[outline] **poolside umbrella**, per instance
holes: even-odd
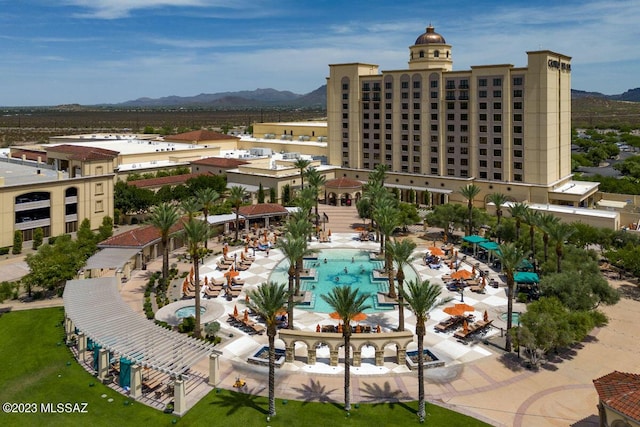
[[[228,248],[227,246],[223,246],[223,251],[222,249],[223,254],[225,257],[225,259],[228,252]]]
[[[428,248],[429,252],[434,256],[443,256],[444,254],[444,252],[439,248],[435,246],[433,246]]]
[[[204,285],[208,287],[209,283],[208,278],[206,275],[204,278]]]
[[[247,303],[248,304],[250,300],[249,294],[246,294],[245,297],[245,303]]]
[[[249,319],[248,310],[246,310],[244,311],[243,320],[244,322],[248,322]]]
[[[321,332],[321,328],[319,324],[317,324],[316,328],[316,332]]]
[[[340,333],[344,332],[343,331],[343,328],[341,323],[339,323],[337,328],[337,332]]]
[[[461,279],[462,280],[466,280],[470,279],[473,275],[473,273],[469,271],[464,269],[460,269],[451,274],[451,278],[457,280]]]
[[[247,243],[244,248],[244,252],[247,253],[248,251],[248,244],[249,240],[247,236]]]
[[[379,333],[381,333],[381,328],[379,324],[378,324],[376,328],[376,332]]]
[[[489,320],[488,314],[487,310],[485,310],[483,316],[483,320],[484,322],[488,322]]]
[[[359,322],[363,320],[366,319],[367,315],[365,313],[361,312],[360,312],[356,314],[352,317],[352,321]]]
[[[357,333],[361,333],[361,328],[360,324],[357,324],[356,329],[355,327],[355,332]]]
[[[240,274],[240,273],[233,268],[233,265],[230,270],[223,274],[226,278],[227,276],[227,280],[229,284],[231,283],[232,279]]]
[[[475,265],[473,266],[472,267],[472,274],[475,275],[476,271]]]
[[[329,317],[333,319],[340,320],[341,318],[340,314],[337,312],[334,312],[330,313]]]
[[[189,277],[189,281],[192,282],[193,282],[194,270],[192,266],[190,272]]]
[[[460,316],[464,315],[465,312],[470,311],[475,311],[474,307],[464,303],[460,303],[452,306],[446,307],[443,310],[444,312],[453,316]]]
[[[236,305],[234,305],[233,316],[236,317],[238,316],[238,310]]]
[[[463,322],[463,330],[465,334],[468,333],[469,330],[468,323],[465,319]]]
[[[443,236],[443,242],[446,243],[448,238],[447,237],[446,231]]]

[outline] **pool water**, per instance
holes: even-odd
[[[360,293],[370,294],[367,304],[371,307],[364,311],[368,313],[393,310],[393,306],[379,306],[377,300],[377,292],[388,292],[388,278],[373,280],[373,270],[383,268],[383,262],[379,260],[370,260],[370,252],[353,249],[324,249],[317,253],[317,259],[304,259],[304,269],[316,269],[316,277],[311,279],[301,279],[301,291],[309,291],[313,293],[313,297],[308,309],[318,312],[330,313],[334,311],[332,307],[322,299],[320,295],[329,294],[335,286],[348,286],[357,288]],[[289,262],[285,259],[275,268],[271,275],[270,280],[279,283],[288,283],[288,274]],[[417,274],[412,267],[407,266],[404,270],[405,274],[405,282],[416,278]],[[297,306],[302,309],[308,308],[304,306]]]
[[[195,306],[185,306],[175,311],[175,316],[180,319],[190,317],[195,317]],[[200,314],[202,315],[206,312],[206,308],[204,307],[200,307]]]
[[[520,313],[518,312],[512,312],[512,324],[515,326],[519,326],[519,321]],[[506,322],[508,317],[508,313],[502,313],[500,316],[501,319]]]

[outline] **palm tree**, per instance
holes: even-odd
[[[552,228],[559,222],[559,218],[551,214],[547,213],[542,213],[538,219],[538,226],[543,233],[544,255],[544,261],[546,262],[548,259],[548,254],[549,234]]]
[[[516,241],[520,238],[521,223],[526,214],[529,209],[526,204],[519,202],[515,202],[509,209],[511,216],[515,219],[516,223]]]
[[[183,213],[189,218],[195,218],[201,212],[202,206],[198,200],[194,197],[190,197],[185,199],[180,203],[180,207]]]
[[[187,243],[187,249],[192,261],[194,271],[195,285],[196,290],[195,295],[195,320],[194,337],[201,338],[200,304],[201,306],[200,293],[199,265],[201,254],[201,244],[209,238],[210,229],[207,223],[194,218],[189,218],[183,222],[184,226],[184,232]]]
[[[563,249],[564,243],[576,230],[570,225],[565,223],[561,223],[557,222],[549,231],[550,238],[555,242],[555,250],[557,258],[557,273],[561,273],[561,263],[563,256]]]
[[[539,212],[528,208],[525,212],[523,219],[525,223],[529,226],[530,248],[532,258],[535,259],[535,227],[537,226],[540,214]]]
[[[476,196],[481,192],[480,188],[474,184],[468,184],[467,186],[463,187],[458,192],[467,200],[468,204],[468,235],[472,235],[473,229],[472,215],[473,207],[473,201]]]
[[[296,236],[289,232],[287,232],[284,237],[277,240],[276,247],[282,251],[285,257],[289,261],[288,276],[288,302],[287,306],[288,318],[288,329],[294,329],[294,321],[293,317],[294,299],[295,292],[294,285],[294,280],[296,276],[296,265],[298,258],[302,257],[307,246],[306,237],[304,236]]]
[[[524,252],[513,243],[499,245],[499,250],[497,255],[501,262],[503,272],[505,273],[507,285],[508,302],[507,309],[507,326],[505,347],[505,351],[510,352],[512,347],[511,336],[509,332],[512,327],[513,299],[515,291],[515,282],[514,277],[516,269],[524,259]]]
[[[399,219],[398,210],[390,203],[383,203],[374,210],[374,217],[382,235],[381,242],[381,251],[385,257],[385,267],[389,280],[389,298],[396,298],[397,296],[394,285],[393,268],[391,255],[385,250],[387,245],[394,230],[399,224]]]
[[[241,186],[233,186],[229,191],[227,198],[228,201],[235,210],[236,217],[235,222],[235,240],[237,241],[239,237],[239,209],[247,195],[245,188]]]
[[[199,189],[196,193],[196,198],[201,206],[203,214],[204,221],[206,222],[209,214],[215,205],[216,201],[220,198],[220,194],[214,189],[209,187]],[[205,248],[209,247],[208,246],[208,241],[205,241]]]
[[[399,319],[398,331],[405,331],[404,320],[404,299],[403,284],[405,276],[404,271],[405,267],[410,264],[411,256],[417,245],[410,239],[404,239],[400,241],[393,240],[389,242],[386,249],[390,254],[397,267],[398,295]]]
[[[340,286],[332,288],[330,293],[321,296],[339,315],[343,323],[343,333],[345,353],[344,364],[345,364],[344,377],[345,410],[349,412],[351,408],[350,397],[350,337],[352,332],[350,322],[355,315],[371,307],[365,304],[370,295],[367,294],[359,294],[357,289],[352,289],[348,286]]]
[[[435,308],[451,301],[451,297],[439,299],[441,292],[441,287],[431,283],[427,280],[422,281],[416,280],[407,282],[407,289],[403,289],[402,292],[409,308],[416,315],[416,331],[418,350],[418,414],[420,422],[424,422],[425,415],[424,363],[423,358],[424,338],[426,331],[426,322],[429,318],[429,312]]]
[[[487,201],[494,204],[496,208],[496,212],[497,222],[496,229],[498,233],[498,243],[502,242],[501,241],[500,236],[499,230],[500,232],[500,224],[503,212],[502,207],[508,200],[507,196],[501,193],[492,193],[487,196]]]
[[[311,164],[311,160],[305,159],[299,158],[301,159],[297,159],[294,163],[294,167],[295,167],[300,170],[301,185],[300,189],[303,190],[304,188],[304,175],[305,169]]]
[[[319,172],[315,167],[309,167],[306,172],[309,187],[314,189],[315,198],[314,196],[315,208],[316,228],[320,227],[319,226],[319,214],[318,210],[319,200],[319,195],[321,188],[325,185],[326,181],[326,177]]]
[[[276,416],[275,401],[275,338],[277,331],[277,325],[276,316],[281,310],[285,304],[287,297],[284,284],[278,284],[271,282],[264,283],[256,289],[249,291],[251,309],[258,313],[265,319],[269,344],[269,408],[269,416]]]
[[[178,223],[180,216],[178,209],[175,205],[167,203],[162,203],[154,208],[149,219],[150,222],[160,233],[163,250],[163,259],[162,276],[165,282],[169,275],[169,237],[171,229]]]

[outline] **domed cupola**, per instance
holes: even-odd
[[[431,24],[426,28],[426,32],[420,35],[416,40],[415,44],[410,47],[410,52],[409,69],[441,69],[447,71],[452,71],[452,63],[451,46],[447,44],[443,36],[437,33]]]

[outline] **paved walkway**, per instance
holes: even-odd
[[[623,282],[612,282],[625,291],[625,296],[617,306],[601,308],[610,318],[609,326],[593,331],[589,338],[574,349],[559,355],[536,372],[523,369],[514,361],[515,355],[505,355],[498,347],[480,342],[469,345],[459,343],[446,334],[428,333],[424,344],[447,361],[446,367],[426,370],[426,388],[428,400],[499,426],[522,426],[537,425],[560,426],[597,426],[597,395],[591,381],[612,371],[640,372],[640,360],[635,356],[640,332],[630,327],[640,315],[640,297],[634,291],[638,286]],[[265,336],[249,336],[226,324],[226,316],[236,304],[242,309],[242,296],[230,303],[219,299],[210,300],[225,309],[220,321],[225,339],[220,348],[223,352],[220,366],[221,388],[230,388],[238,375],[246,380],[251,393],[267,395],[267,368],[246,364],[246,358],[267,341]],[[405,367],[391,362],[392,352],[390,348],[385,355],[385,366],[377,368],[363,359],[363,367],[352,369],[352,402],[371,402],[413,400],[417,397],[417,375]],[[287,364],[276,371],[276,394],[278,398],[317,401],[342,401],[342,366],[332,367],[322,363],[311,367],[296,359],[294,364]],[[355,242],[353,227],[361,223],[354,208],[340,208],[321,206],[319,212],[326,212],[331,219],[325,226],[333,232],[331,246],[376,248],[377,244]],[[122,297],[135,310],[142,313],[142,294],[150,271],[161,270],[161,258],[148,265],[148,271],[136,271],[131,280],[124,285]],[[283,256],[273,249],[268,256],[260,252],[251,269],[241,273],[249,290],[266,280],[270,271]],[[486,295],[465,294],[465,301],[477,308],[476,317],[486,308],[500,327],[499,314],[505,310],[500,292],[489,287]],[[294,318],[297,326],[315,331],[315,324],[332,322],[326,314],[296,310]],[[445,270],[430,270],[418,263],[417,268],[422,277],[438,282]],[[216,258],[209,258],[200,274],[214,277],[223,274],[212,267]],[[432,332],[434,323],[444,315],[440,310],[434,310],[428,329]],[[385,315],[387,327],[397,325],[397,312]],[[407,329],[414,330],[414,320],[408,311],[406,322]],[[420,244],[417,255],[433,242],[416,239]],[[195,369],[208,372],[207,360],[203,360]],[[499,330],[494,330],[490,341],[501,342]],[[187,271],[189,264],[178,263],[179,269]],[[299,360],[305,349],[296,349]],[[32,304],[18,304],[17,309]],[[174,253],[171,263],[178,261]],[[45,305],[61,301],[37,303]],[[277,340],[276,345],[282,347],[282,341]]]

